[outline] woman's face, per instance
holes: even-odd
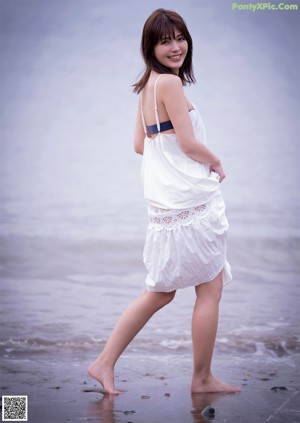
[[[175,26],[174,31],[175,38],[167,36],[158,42],[154,49],[154,54],[156,58],[160,63],[169,68],[176,74],[178,74],[180,68],[183,64],[188,51],[188,44],[183,35]]]

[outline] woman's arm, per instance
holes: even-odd
[[[136,153],[143,155],[145,134],[142,122],[141,116],[140,99],[139,100],[139,101],[137,113],[135,130],[134,137],[134,149]]]
[[[175,75],[167,75],[158,82],[159,86],[159,91],[162,102],[163,102],[169,117],[172,122],[174,129],[178,139],[179,145],[182,150],[186,155],[195,160],[203,163],[207,163],[210,165],[210,169],[219,174],[221,183],[225,176],[221,164],[220,159],[214,154],[203,144],[198,142],[195,136],[193,128],[187,107],[187,104],[182,85],[181,79]]]

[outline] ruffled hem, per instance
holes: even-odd
[[[155,218],[155,212],[149,215],[150,222],[148,228],[143,257],[145,266],[148,272],[146,282],[147,290],[155,292],[169,292],[179,289],[197,285],[211,281],[223,270],[223,286],[227,285],[232,278],[230,266],[226,259],[227,245],[226,240],[226,232],[229,226],[225,213],[225,206],[221,194],[214,197],[211,205],[204,209],[200,206],[189,214],[174,210],[165,216],[164,211],[158,211],[156,223]],[[164,222],[163,217],[175,217],[171,223],[168,219]]]
[[[199,282],[199,279],[193,283],[190,280],[189,283],[185,285],[175,285],[175,284],[167,286],[163,286],[160,284],[155,284],[151,278],[148,273],[145,283],[146,283],[146,290],[152,292],[171,292],[179,289],[183,289],[189,287],[194,287],[202,284],[211,282],[222,271],[222,277],[223,287],[227,286],[232,280],[231,267],[227,260],[225,264],[213,275],[208,280]]]

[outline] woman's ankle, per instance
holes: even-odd
[[[204,384],[211,380],[213,377],[210,370],[205,370],[195,371],[194,369],[193,378],[198,380],[200,382]]]
[[[110,370],[114,370],[114,363],[101,354],[93,363],[99,367],[104,368]]]

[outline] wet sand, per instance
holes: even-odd
[[[2,395],[28,395],[29,407],[29,423],[55,423],[85,421],[95,421],[103,423],[161,423],[168,422],[181,423],[220,422],[273,422],[295,423],[299,421],[299,395],[300,389],[294,367],[288,367],[284,364],[264,365],[263,361],[258,365],[253,366],[250,354],[242,358],[231,360],[229,355],[216,355],[214,362],[214,369],[217,376],[242,387],[242,392],[238,394],[189,394],[189,384],[191,361],[175,354],[166,362],[163,356],[153,359],[128,353],[124,355],[119,362],[116,373],[116,386],[124,392],[118,396],[102,395],[99,391],[101,387],[85,374],[85,369],[89,362],[89,358],[63,354],[60,361],[45,361],[37,356],[19,362],[14,366],[12,361],[7,364],[6,371],[2,376]],[[209,407],[214,408],[214,413],[209,413]]]

